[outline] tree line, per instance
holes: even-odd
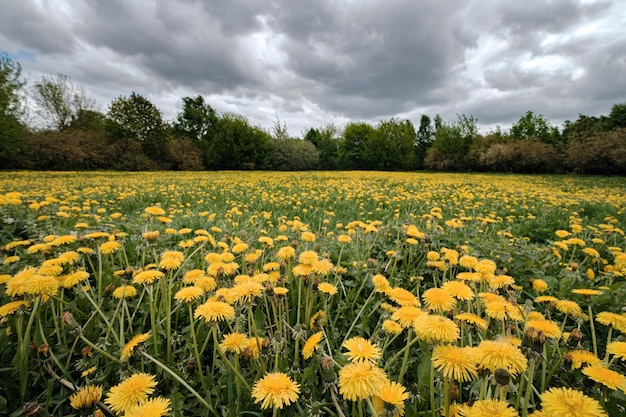
[[[626,103],[613,105],[609,115],[595,116],[579,115],[575,121],[566,121],[561,129],[552,125],[541,115],[528,111],[507,131],[497,129],[486,134],[479,133],[477,120],[471,116],[459,115],[455,121],[446,122],[439,116],[422,115],[416,127],[410,120],[390,119],[378,123],[350,122],[341,129],[331,124],[309,129],[299,138],[289,137],[286,125],[277,119],[270,132],[252,124],[242,115],[230,113],[218,114],[201,95],[182,98],[182,106],[175,120],[167,121],[160,110],[145,96],[135,93],[113,99],[105,112],[99,111],[97,104],[65,75],[45,75],[28,88],[21,76],[21,66],[6,54],[0,54],[0,166],[5,169],[58,170],[382,170],[422,170],[511,172],[518,173],[545,173],[626,174]],[[25,96],[37,109],[39,120],[45,121],[45,128],[35,128],[25,121]]]

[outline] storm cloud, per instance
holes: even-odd
[[[613,104],[626,102],[626,30],[626,9],[619,0],[532,0],[517,3],[504,0],[441,0],[411,1],[349,0],[297,2],[285,0],[215,0],[211,1],[177,0],[108,1],[84,0],[6,0],[0,14],[0,48],[20,62],[27,77],[32,81],[45,74],[66,74],[106,109],[112,99],[135,92],[145,95],[172,120],[180,109],[183,97],[201,94],[220,112],[236,112],[249,118],[252,122],[269,129],[278,116],[295,136],[306,128],[329,123],[341,125],[353,120],[375,122],[392,117],[408,118],[417,124],[421,114],[440,115],[446,120],[454,120],[457,114],[473,115],[484,128],[499,125],[506,129],[528,110],[545,115],[556,126],[581,114],[594,115],[607,114]]]

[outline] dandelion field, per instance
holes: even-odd
[[[626,236],[626,179],[601,177],[352,172],[271,173],[263,172],[72,173],[2,172],[0,182],[0,415],[107,416],[443,416],[617,416],[626,413]]]

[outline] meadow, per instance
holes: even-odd
[[[626,414],[626,177],[541,176],[358,172],[151,172],[147,173],[82,172],[1,172],[0,185],[0,415],[48,416],[431,416],[617,416]]]

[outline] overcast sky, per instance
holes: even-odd
[[[219,112],[233,112],[246,116],[251,122],[269,130],[278,116],[297,137],[307,128],[333,123],[342,128],[348,121],[376,122],[394,117],[410,119],[418,127],[420,116],[440,114],[446,122],[456,120],[456,114],[474,115],[483,132],[498,125],[506,129],[528,110],[542,115],[559,127],[565,119],[575,120],[579,114],[594,116],[608,114],[612,105],[626,102],[626,2],[622,0],[333,0],[278,0],[0,0],[0,48],[21,64],[30,84],[45,74],[66,74],[106,111],[112,99],[136,92],[147,97],[172,121],[181,109],[182,97],[201,95]]]

